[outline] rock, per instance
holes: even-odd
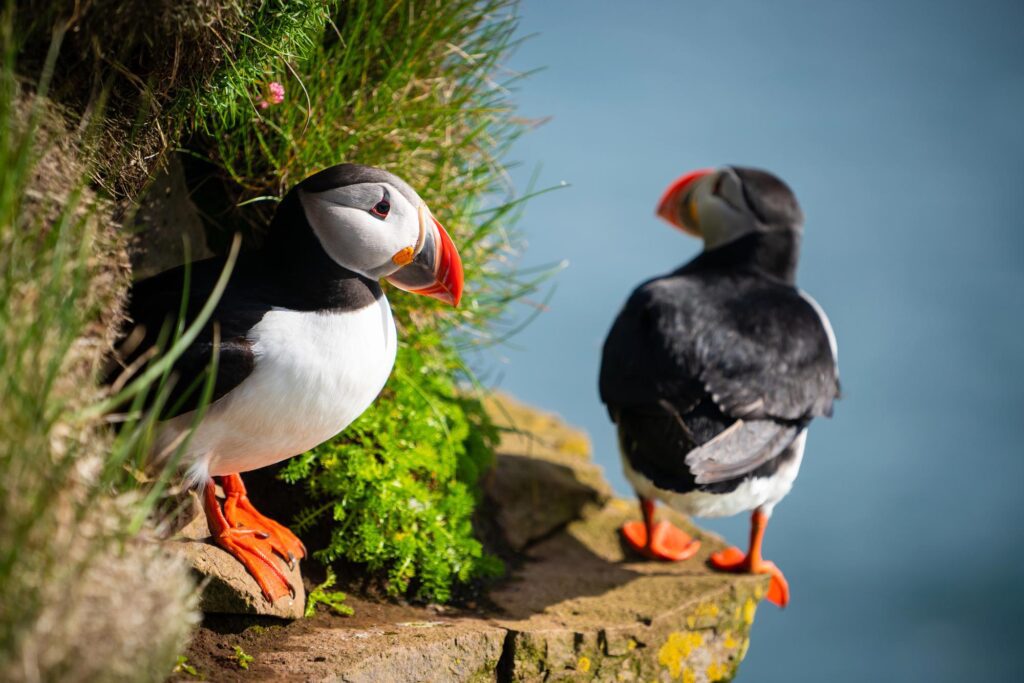
[[[496,506],[498,523],[512,548],[518,550],[581,517],[589,509],[597,509],[611,497],[611,491],[599,467],[591,463],[589,438],[583,432],[570,427],[553,415],[531,409],[509,397],[499,394],[486,400],[488,412],[502,433],[495,464],[484,483],[486,493]]]
[[[258,625],[242,628],[232,618],[215,616],[207,620],[214,627],[200,629],[186,654],[199,673],[209,681],[311,681],[357,683],[414,681],[418,682],[479,681],[495,680],[506,639],[506,630],[483,619],[471,619],[441,615],[430,609],[351,597],[347,602],[356,611],[352,617],[336,617],[321,611],[315,617],[277,626]],[[238,646],[254,658],[244,673],[224,657]],[[175,681],[191,680],[180,675]]]
[[[636,514],[634,503],[614,499],[600,509],[531,547],[528,559],[511,580],[489,595],[498,609],[482,613],[375,602],[350,596],[355,616],[346,619],[325,614],[253,635],[218,629],[199,635],[187,655],[210,680],[235,680],[232,669],[215,669],[236,643],[255,659],[243,680],[304,681],[529,681],[690,681],[700,683],[731,679],[745,653],[757,605],[768,585],[766,577],[714,573],[706,565],[707,556],[725,544],[674,514],[668,517],[703,540],[699,556],[679,564],[647,561],[623,551],[616,532],[619,525]]]
[[[494,680],[497,664],[500,659],[506,636],[504,629],[483,624],[445,621],[403,622],[391,625],[388,629],[373,629],[348,632],[341,630],[323,630],[318,633],[317,651],[321,652],[322,659],[309,668],[305,680],[334,681],[348,683],[375,683],[379,681],[407,681],[444,683],[450,681]],[[306,673],[302,664],[287,668],[291,675]],[[305,646],[304,642],[286,641],[282,648]],[[326,668],[332,674],[322,675]]]
[[[711,571],[705,563],[709,554],[724,547],[722,540],[694,526],[681,516],[661,510],[661,514],[703,541],[697,557],[682,563],[649,562],[623,549],[617,530],[622,523],[637,516],[635,503],[617,499],[531,548],[528,560],[512,581],[491,594],[491,599],[509,616],[496,621],[510,632],[505,650],[508,681],[598,680],[621,681],[658,680],[713,681],[730,679],[746,651],[756,605],[768,587],[766,577],[722,574]]]
[[[497,507],[496,519],[509,545],[518,551],[582,516],[588,507],[598,507],[604,498],[602,493],[582,482],[575,471],[562,465],[531,457],[511,454],[498,454],[494,467],[485,484],[487,494]]]
[[[766,578],[713,573],[705,564],[710,553],[725,546],[719,537],[703,532],[683,517],[662,507],[658,512],[703,541],[699,556],[678,564],[646,561],[624,550],[617,528],[639,514],[635,502],[614,499],[600,469],[590,461],[590,439],[553,415],[536,410],[500,394],[488,400],[488,412],[503,431],[494,473],[487,483],[488,495],[499,505],[498,520],[511,546],[527,550],[528,559],[514,578],[489,596],[507,616],[495,622],[508,630],[502,669],[504,678],[515,681],[680,679],[693,682],[731,679],[745,652],[756,605],[768,586]]]
[[[501,392],[495,392],[484,399],[485,408],[494,423],[501,432],[501,440],[496,450],[500,453],[510,453],[537,458],[581,464],[590,463],[591,444],[586,433],[567,424],[557,415],[532,408]],[[600,473],[600,468],[596,468],[595,476],[589,479],[596,487],[609,490]]]
[[[296,597],[285,596],[272,603],[266,600],[259,586],[243,564],[227,552],[212,542],[206,520],[195,493],[190,493],[195,514],[168,544],[171,549],[181,555],[202,581],[202,591],[199,607],[203,612],[212,613],[257,615],[294,619],[302,617],[305,607],[305,591],[302,581],[299,561],[290,570],[281,558],[273,557],[296,590]]]
[[[211,680],[242,680],[232,668],[224,668],[224,653],[237,644],[255,658],[243,680],[305,681],[653,681],[701,683],[731,679],[746,652],[757,605],[767,589],[768,577],[717,573],[707,567],[707,556],[725,545],[719,537],[701,530],[683,517],[661,507],[658,513],[703,541],[699,555],[682,563],[647,561],[624,548],[617,530],[624,521],[638,517],[636,502],[610,498],[609,489],[587,457],[587,437],[549,416],[501,397],[489,406],[519,430],[504,432],[496,473],[487,484],[490,495],[504,507],[497,513],[508,534],[523,548],[524,560],[509,579],[489,593],[490,609],[480,612],[385,603],[349,596],[356,615],[345,619],[324,614],[253,635],[202,628],[187,655]],[[575,501],[570,506],[552,506],[563,495]],[[536,514],[537,508],[557,508],[550,516]]]
[[[132,254],[132,268],[135,280],[140,280],[181,264],[185,261],[183,238],[188,240],[191,261],[201,260],[214,255],[207,245],[204,227],[197,209],[190,198],[181,163],[176,155],[170,155],[166,166],[155,175],[142,198],[129,230],[137,233],[136,246]]]

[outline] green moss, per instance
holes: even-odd
[[[241,646],[235,645],[233,649],[234,651],[234,659],[240,669],[248,670],[250,664],[254,661],[254,657],[245,653]]]
[[[304,527],[320,513],[329,513],[333,522],[330,545],[316,554],[326,562],[341,558],[366,563],[370,569],[386,571],[392,592],[402,593],[415,581],[415,590],[422,598],[448,600],[452,583],[495,573],[501,566],[484,554],[472,531],[471,515],[476,503],[476,481],[490,464],[495,436],[478,401],[461,395],[453,379],[456,359],[406,346],[401,347],[399,368],[376,407],[366,413],[345,432],[345,436],[292,460],[283,472],[287,481],[303,481],[314,498],[327,500],[301,519]]]
[[[189,663],[187,655],[179,655],[172,673],[183,673],[196,678],[202,678],[196,667],[195,667]]]
[[[350,616],[354,614],[354,610],[343,602],[348,598],[344,592],[328,590],[336,583],[336,577],[333,571],[328,566],[326,580],[316,587],[309,593],[304,614],[307,618],[313,616],[317,604],[323,604],[337,614],[345,616]]]

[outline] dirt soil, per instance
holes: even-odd
[[[346,603],[356,611],[352,616],[338,616],[320,604],[314,617],[288,622],[269,617],[222,615],[207,615],[187,651],[188,663],[199,672],[198,678],[182,672],[171,677],[171,681],[193,681],[199,679],[226,682],[264,680],[280,680],[281,671],[300,671],[311,665],[325,663],[337,655],[335,639],[316,638],[317,632],[332,631],[343,637],[380,630],[394,629],[392,636],[411,627],[397,625],[468,619],[487,620],[487,613],[433,606],[415,606],[350,595]],[[247,669],[240,667],[235,649],[236,645],[253,658]],[[307,680],[300,675],[294,680]]]

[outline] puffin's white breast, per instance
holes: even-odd
[[[392,370],[396,351],[396,332],[388,301],[383,296],[372,305],[355,311],[337,312],[303,312],[286,309],[272,309],[249,333],[255,356],[255,369],[242,383],[211,406],[188,448],[194,476],[221,475],[261,468],[310,449],[338,434],[364,411],[380,392]],[[173,419],[179,430],[191,422],[191,413]]]

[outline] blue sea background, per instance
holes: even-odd
[[[838,337],[844,395],[833,418],[812,425],[803,471],[791,495],[777,508],[766,538],[766,555],[785,569],[794,593],[785,612],[763,604],[738,681],[1024,681],[1024,547],[1020,501],[1024,487],[1024,67],[1024,2],[720,0],[618,2],[528,0],[521,5],[520,35],[529,36],[508,64],[515,71],[547,67],[517,85],[513,97],[525,118],[553,117],[515,145],[513,180],[523,188],[539,170],[538,186],[570,185],[530,201],[520,225],[528,245],[520,266],[570,262],[556,277],[548,309],[504,349],[490,376],[502,388],[589,431],[598,461],[620,494],[632,495],[620,471],[614,435],[595,389],[602,341],[623,300],[638,282],[676,267],[696,254],[700,245],[656,219],[652,211],[663,188],[683,171],[731,162],[774,170],[795,189],[807,216],[799,283],[827,309]],[[706,525],[743,545],[747,519],[708,521]]]

